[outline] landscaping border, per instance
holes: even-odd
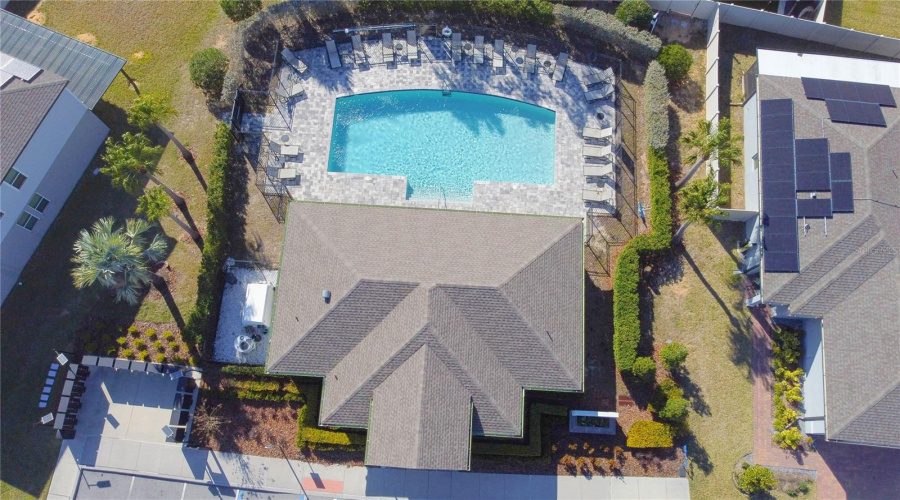
[[[539,403],[533,403],[529,411],[528,444],[475,442],[472,443],[472,454],[479,455],[511,456],[522,457],[539,457],[543,454],[542,431],[542,414],[567,417],[568,409],[564,407]]]

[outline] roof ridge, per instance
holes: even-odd
[[[572,222],[572,227],[568,227],[565,231],[561,232],[559,236],[540,249],[536,255],[521,266],[506,280],[496,287],[499,290],[501,290],[514,279],[518,276],[526,269],[532,265],[535,261],[545,254],[558,243],[574,229],[576,225],[581,226],[583,232],[583,219],[578,219],[577,222]]]
[[[829,435],[833,437],[848,429],[851,425],[861,418],[870,410],[885,399],[889,395],[900,388],[900,380],[898,380],[892,385],[887,385],[882,392],[874,396],[869,404],[860,406],[861,410],[851,419],[845,424],[837,428],[833,433],[829,432]]]
[[[364,279],[362,274],[349,263],[344,257],[344,253],[339,251],[324,235],[324,233],[315,222],[302,211],[300,213],[301,219],[305,221],[310,229],[316,234],[317,238],[321,243],[332,251],[332,255],[337,259],[360,280]],[[403,280],[381,280],[373,279],[372,281],[394,282]],[[290,203],[297,203],[297,201],[293,201]]]
[[[69,83],[68,79],[59,76],[59,79],[42,82],[30,83],[26,86],[21,86],[9,89],[0,89],[0,95],[6,95],[28,91],[32,91],[46,87],[56,85],[63,84],[63,88]]]

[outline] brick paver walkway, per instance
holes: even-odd
[[[873,447],[832,443],[820,438],[816,440],[817,452],[805,453],[789,452],[781,449],[772,442],[773,374],[771,368],[772,354],[771,323],[767,308],[751,308],[753,339],[754,419],[753,455],[755,464],[816,471],[818,499],[839,500],[850,498],[873,499],[900,498],[900,473],[897,465],[900,461],[900,451]]]

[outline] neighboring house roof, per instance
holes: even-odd
[[[584,341],[583,310],[583,228],[581,219],[367,206],[294,202],[289,209],[267,365],[269,372],[324,376],[320,424],[341,427],[369,427],[366,463],[372,465],[455,470],[468,469],[471,434],[522,436],[523,389],[583,391]],[[331,291],[330,304],[323,300],[323,290]]]
[[[6,11],[0,9],[0,51],[26,62],[57,74],[70,81],[68,89],[91,110],[108,88],[125,63],[124,59],[36,24]]]
[[[67,85],[68,81],[50,72],[42,71],[30,83],[14,78],[0,90],[0,155],[1,179],[14,164],[60,95]]]
[[[806,219],[811,228],[804,236],[803,219],[798,219],[800,273],[764,273],[762,277],[763,300],[768,303],[788,306],[791,315],[822,318],[826,416],[826,437],[831,440],[900,448],[900,426],[896,425],[900,403],[900,365],[896,358],[900,345],[900,260],[900,181],[896,162],[900,155],[900,108],[881,107],[887,128],[831,122],[824,101],[806,99],[800,78],[761,74],[758,79],[759,99],[793,99],[795,136],[799,139],[826,137],[831,152],[849,152],[851,156],[854,208],[853,213],[836,213],[824,223],[822,219]],[[900,89],[892,87],[894,98],[900,102]],[[841,65],[844,58],[835,58],[829,64]]]

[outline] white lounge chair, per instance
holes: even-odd
[[[281,145],[281,156],[298,156],[302,153],[300,146],[296,145]]]
[[[587,202],[613,204],[615,197],[614,192],[610,189],[583,189],[583,201]]]
[[[336,46],[334,40],[326,40],[326,49],[329,60],[330,66],[333,70],[342,66],[341,59]]]
[[[501,39],[496,39],[494,45],[494,51],[492,59],[492,64],[493,68],[498,69],[504,67],[504,41]]]
[[[307,94],[306,93],[305,87],[303,83],[298,81],[292,84],[289,90],[288,98],[292,98]]]
[[[462,47],[461,40],[461,33],[453,33],[451,36],[451,53],[453,62],[457,63],[461,61],[461,51]]]
[[[277,178],[280,180],[291,180],[295,179],[298,175],[297,168],[280,168],[277,172]]]
[[[484,36],[475,36],[474,47],[473,59],[476,64],[484,64]]]
[[[535,73],[537,68],[536,53],[536,44],[528,44],[526,50],[526,55],[524,60],[525,64],[525,73],[529,75]]]
[[[308,68],[306,64],[298,58],[296,56],[292,51],[287,48],[284,48],[281,53],[283,62],[296,71],[301,74],[305,72]]]
[[[358,67],[362,65],[367,63],[366,54],[361,39],[360,35],[356,34],[351,36],[351,41],[353,49],[354,62]]]
[[[609,164],[584,164],[583,171],[585,177],[612,177],[614,171],[614,167],[611,163]]]
[[[563,52],[559,54],[556,62],[556,66],[553,75],[553,80],[558,82],[563,80],[567,64],[568,57],[569,57],[568,53]]]
[[[606,158],[612,153],[612,149],[611,145],[598,146],[588,145],[583,145],[583,156],[587,157],[600,158]]]
[[[610,83],[614,80],[615,75],[611,67],[597,73],[590,73],[585,77],[584,81],[587,86],[595,85],[601,83]]]
[[[415,30],[407,30],[407,57],[410,62],[414,61],[418,61],[418,47],[417,34]]]
[[[598,89],[591,91],[584,91],[585,99],[589,102],[597,100],[607,99],[613,97],[615,87],[611,84],[607,83]]]
[[[382,50],[383,58],[385,63],[389,63],[394,62],[394,49],[393,45],[392,36],[390,33],[382,33]]]
[[[596,128],[588,127],[583,127],[583,138],[587,139],[591,139],[604,140],[611,139],[613,135],[613,127],[608,127],[600,129]]]

